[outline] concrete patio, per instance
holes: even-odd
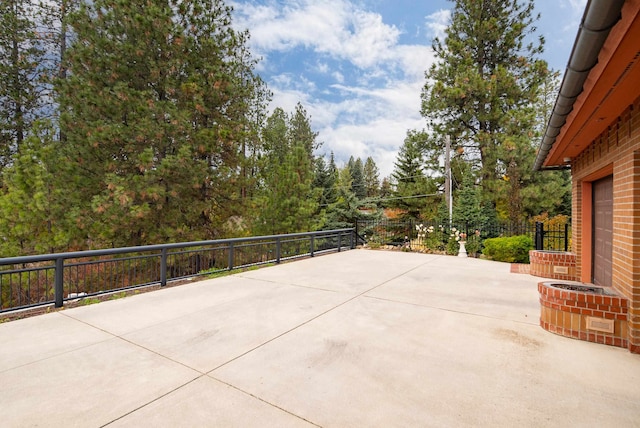
[[[77,427],[320,426],[324,427],[425,426],[572,426],[640,427],[640,357],[625,350],[556,336],[540,329],[537,284],[541,279],[525,274],[511,274],[509,264],[447,256],[364,250],[356,250],[313,258],[20,320],[0,324],[0,425],[4,427],[50,426]]]

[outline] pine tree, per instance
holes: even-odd
[[[551,217],[559,214],[571,215],[571,177],[569,171],[549,171],[539,172],[525,171],[526,184],[522,189],[522,209],[527,218],[547,212]],[[560,84],[559,72],[553,72],[548,75],[543,84],[536,105],[536,132],[537,140],[541,139],[552,111]],[[530,155],[529,164],[533,165],[535,153]]]
[[[379,195],[380,189],[379,174],[379,170],[372,157],[368,157],[365,162],[363,170],[363,178],[365,186],[366,192],[366,197],[375,197]]]
[[[255,235],[265,235],[309,231],[316,228],[318,221],[314,216],[318,211],[318,201],[321,190],[313,187],[314,171],[308,150],[313,141],[308,139],[309,134],[299,131],[306,129],[311,130],[309,119],[298,115],[300,109],[290,117],[280,108],[276,108],[267,121],[263,131],[264,153],[261,170],[262,182],[261,194],[257,199],[253,230]]]
[[[59,126],[60,117],[58,93],[55,91],[54,84],[56,80],[64,81],[68,75],[66,60],[67,48],[73,36],[69,21],[82,2],[81,0],[48,0],[39,2],[37,17],[40,30],[42,45],[47,50],[47,61],[43,65],[41,72],[44,85],[43,94],[47,102],[46,108],[49,112],[53,121]],[[58,129],[58,140],[63,146],[67,138],[62,130]]]
[[[2,185],[2,171],[5,166],[11,164],[13,155],[17,153],[23,141],[28,137],[32,123],[42,114],[41,109],[45,101],[41,94],[42,85],[41,68],[45,62],[46,52],[38,35],[34,19],[35,11],[32,2],[23,0],[3,0],[0,4],[0,189]]]
[[[54,252],[67,250],[70,239],[69,232],[73,230],[73,223],[67,224],[66,220],[72,220],[72,216],[73,208],[64,205],[65,199],[64,189],[59,186],[56,179],[57,165],[53,141],[56,129],[47,121],[35,121],[30,134],[22,143],[11,164],[5,170],[5,191],[0,196],[0,234],[3,238],[0,242],[0,254],[5,257]]]
[[[321,189],[319,204],[320,208],[324,207],[325,208],[336,201],[336,190],[335,185],[336,179],[334,171],[332,171],[329,164],[328,166],[323,156],[318,156],[315,161],[315,165],[313,187],[317,189]]]
[[[73,183],[79,206],[78,224],[94,242],[115,245],[129,245],[190,239],[214,238],[220,235],[224,222],[238,210],[242,152],[240,143],[252,128],[249,118],[254,101],[263,90],[262,82],[253,74],[254,63],[247,50],[247,33],[237,33],[231,26],[231,9],[220,0],[186,0],[176,4],[167,0],[153,2],[143,1],[98,0],[83,4],[69,19],[74,33],[74,42],[67,50],[65,66],[69,71],[68,78],[58,80],[62,117],[61,128],[67,139],[64,149],[67,157],[69,182]]]
[[[292,198],[298,201],[293,205],[297,211],[294,215],[296,219],[292,228],[286,232],[304,232],[316,229],[321,220],[314,216],[318,211],[318,201],[322,191],[313,187],[315,160],[314,151],[321,146],[316,140],[318,134],[312,130],[311,117],[299,102],[290,118],[288,125],[288,137],[291,153],[295,156],[290,160],[295,166],[293,179]]]
[[[430,206],[434,207],[434,202],[438,200],[433,196],[437,190],[437,183],[426,175],[423,167],[424,163],[419,142],[415,133],[409,132],[408,135],[398,153],[393,172],[391,177],[395,184],[394,198],[391,202],[391,205],[404,211],[407,217],[416,219],[422,217],[423,212]]]
[[[313,162],[314,158],[314,152],[322,145],[316,141],[318,133],[313,131],[311,128],[311,119],[301,103],[297,103],[295,110],[289,122],[289,139],[295,142],[303,147],[310,161]]]
[[[461,227],[469,226],[477,228],[483,226],[486,221],[486,215],[482,209],[480,189],[476,184],[474,174],[470,171],[464,175],[461,188],[457,193],[454,199],[453,212],[453,223]]]
[[[353,179],[348,165],[343,168],[338,170],[338,177],[336,182],[337,196],[336,200],[329,208],[327,214],[327,221],[324,227],[326,229],[338,229],[342,228],[353,227],[354,223],[360,216],[359,208],[360,202],[352,190],[352,185]]]
[[[382,206],[387,206],[388,204],[383,200],[386,198],[392,197],[393,193],[393,191],[390,178],[388,177],[384,177],[381,182],[380,189],[380,196],[383,201]]]
[[[522,211],[521,179],[527,167],[526,157],[535,137],[535,117],[534,106],[541,85],[548,73],[546,63],[536,57],[543,51],[544,39],[540,36],[536,42],[528,43],[529,37],[535,30],[533,13],[534,5],[532,0],[491,0],[479,2],[472,0],[457,0],[444,41],[435,38],[433,46],[438,61],[426,74],[427,79],[422,96],[422,112],[437,136],[451,135],[454,145],[453,150],[463,149],[469,158],[478,158],[480,162],[483,196],[496,205],[502,200],[510,211],[507,215],[512,218],[521,216]],[[506,175],[512,177],[508,192],[499,191],[505,185],[501,178]]]
[[[355,159],[351,156],[347,164],[348,170],[351,176],[351,190],[358,199],[364,199],[366,196],[366,184],[364,180],[364,173],[362,160],[359,158]]]

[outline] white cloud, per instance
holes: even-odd
[[[314,129],[319,132],[318,141],[323,143],[319,153],[327,155],[333,150],[338,164],[343,164],[351,156],[365,158],[372,155],[379,168],[381,177],[390,176],[398,149],[404,140],[408,129],[421,129],[425,123],[419,112],[419,84],[410,85],[401,82],[395,87],[374,89],[368,90],[364,88],[334,85],[333,88],[344,93],[341,101],[331,102],[311,96],[308,92],[284,88],[275,88],[272,107],[281,107],[288,112],[292,112],[298,102],[302,103],[310,116]]]
[[[407,78],[420,80],[422,83],[424,79],[424,73],[436,60],[432,49],[430,46],[418,45],[401,45],[396,47],[395,54],[397,61],[407,77]]]
[[[235,4],[233,8],[237,11],[235,25],[241,28],[249,28],[251,33],[250,43],[256,54],[261,55],[265,52],[274,51],[284,51],[299,47],[308,49],[340,59],[349,61],[360,68],[367,68],[386,60],[386,52],[397,43],[400,32],[396,27],[384,24],[381,15],[359,9],[346,0],[333,0],[318,2],[304,0],[299,2],[287,1],[283,6],[271,5],[267,6],[244,2]]]
[[[399,21],[398,26],[389,24],[378,14],[364,9],[365,0],[235,0],[234,26],[239,29],[250,29],[250,47],[254,55],[265,58],[256,69],[266,80],[274,95],[271,107],[280,107],[291,113],[298,102],[302,103],[311,117],[312,127],[319,132],[318,140],[324,142],[321,152],[334,151],[339,162],[345,162],[351,155],[363,158],[372,155],[384,177],[391,173],[396,154],[409,129],[423,129],[425,120],[420,116],[420,93],[425,80],[424,73],[435,61],[429,38],[437,36],[443,40],[453,12],[446,9],[434,10],[439,6],[423,5],[419,16],[424,17],[417,33],[426,32],[426,37],[407,37],[405,22]],[[587,0],[559,0],[555,2],[536,2],[536,11],[541,13],[540,29],[547,39],[547,60],[555,67],[565,64]]]
[[[273,93],[273,97],[271,103],[271,111],[277,107],[281,107],[284,111],[289,113],[294,112],[296,105],[299,101],[309,112],[309,107],[313,105],[311,97],[308,92],[302,90],[287,88],[280,88],[271,84],[270,89]],[[316,121],[314,115],[312,125],[315,129],[316,126]]]
[[[398,148],[404,140],[408,129],[421,129],[425,123],[419,112],[419,94],[420,84],[399,82],[394,87],[370,89],[340,85],[331,86],[344,94],[342,102],[332,103],[319,100],[307,100],[307,107],[314,125],[319,131],[319,141],[324,141],[321,152],[327,154],[333,150],[339,162],[344,162],[351,156],[364,158],[373,156],[381,172],[381,176],[387,176],[391,174]]]
[[[273,75],[270,80],[270,89],[287,88],[307,92],[314,92],[317,88],[316,83],[310,80],[306,77],[302,75],[297,75],[293,73],[286,72],[277,75]]]
[[[364,160],[369,156],[373,157],[381,171],[381,176],[387,176],[391,174],[395,157],[399,146],[403,141],[408,129],[420,127],[422,123],[421,117],[408,117],[401,120],[378,117],[368,122],[352,124],[347,123],[321,130],[322,139],[325,143],[323,150],[327,153],[332,150],[338,159],[345,161],[349,156],[360,157]],[[397,140],[400,135],[400,141]]]
[[[313,73],[320,73],[333,79],[315,86],[291,69],[268,78],[268,84],[274,95],[271,108],[281,107],[290,113],[300,101],[310,115],[313,128],[319,132],[318,141],[323,142],[320,152],[326,154],[333,151],[339,164],[345,162],[351,156],[365,158],[372,155],[380,170],[381,178],[391,174],[398,149],[403,142],[408,129],[422,129],[425,121],[420,115],[420,95],[424,79],[424,72],[434,60],[431,46],[399,44],[399,28],[384,23],[380,15],[359,8],[347,0],[330,0],[321,2],[285,0],[268,6],[257,6],[249,2],[235,4],[237,26],[250,30],[252,51],[269,59],[296,49],[301,59],[318,57],[307,62],[313,65]],[[264,67],[271,70],[271,63]]]
[[[328,64],[326,63],[321,62],[317,62],[314,69],[318,72],[324,74],[325,74],[329,73],[330,69]]]
[[[441,9],[427,16],[425,25],[429,34],[434,38],[437,37],[441,40],[444,40],[445,36],[445,31],[449,24],[451,19],[451,10],[445,9]]]

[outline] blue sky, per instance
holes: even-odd
[[[434,36],[442,35],[454,3],[444,0],[411,1],[407,0],[237,0],[231,3],[234,7],[234,25],[239,29],[248,29],[251,35],[250,48],[255,57],[262,58],[256,69],[274,94],[271,108],[280,107],[291,113],[300,101],[310,114],[313,129],[319,133],[318,140],[324,143],[319,152],[326,154],[333,151],[340,165],[352,155],[364,159],[371,155],[380,169],[381,178],[391,174],[398,149],[405,139],[407,129],[424,129],[425,120],[420,115],[420,93],[425,81],[424,72],[434,61],[431,43]],[[552,67],[563,73],[576,35],[586,0],[536,0],[536,7],[542,18],[536,23],[538,33],[546,38],[545,52],[542,56]]]

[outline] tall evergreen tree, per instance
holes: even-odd
[[[54,252],[67,250],[74,224],[65,223],[73,217],[65,214],[74,212],[73,207],[64,205],[65,198],[64,189],[57,182],[57,161],[53,141],[56,129],[47,121],[36,121],[32,126],[30,134],[22,143],[11,164],[5,170],[5,191],[0,194],[0,228],[0,254],[4,257]]]
[[[480,192],[480,188],[476,185],[475,178],[472,171],[468,171],[463,178],[461,189],[457,193],[454,199],[453,212],[453,223],[460,227],[469,226],[478,228],[484,225],[487,219],[481,205],[482,201]]]
[[[552,216],[560,214],[571,215],[571,177],[569,171],[547,171],[534,173],[530,170],[525,172],[525,185],[522,190],[522,205],[523,211],[528,218],[545,212]],[[560,85],[559,72],[553,72],[548,75],[543,84],[536,105],[536,134],[538,141],[542,136],[552,111]],[[530,165],[533,165],[535,154],[531,154],[528,160]],[[533,151],[535,152],[535,145]]]
[[[32,123],[39,117],[44,100],[41,94],[42,87],[41,68],[47,54],[38,35],[34,17],[36,12],[31,1],[23,0],[3,0],[0,4],[0,189],[2,185],[2,169],[7,165],[11,164],[13,155],[19,151],[19,147],[29,134]]]
[[[324,157],[320,156],[315,159],[315,166],[313,187],[321,190],[319,202],[319,208],[325,208],[336,201],[336,180],[335,173],[331,168],[331,166],[326,163]]]
[[[314,152],[322,145],[317,140],[318,133],[313,131],[311,127],[311,119],[301,103],[297,103],[289,123],[289,139],[295,142],[303,147],[310,161],[313,162],[314,158]]]
[[[379,170],[372,157],[368,157],[365,162],[363,170],[363,179],[365,184],[366,194],[367,197],[375,197],[379,195],[380,187],[379,174]]]
[[[422,93],[422,113],[428,120],[435,134],[441,136],[450,135],[456,145],[453,149],[463,148],[469,157],[479,158],[484,196],[496,206],[500,196],[510,201],[508,217],[520,217],[522,211],[521,179],[527,163],[521,154],[529,152],[535,136],[535,118],[534,105],[539,93],[540,86],[548,74],[546,63],[536,57],[543,51],[544,40],[541,36],[534,42],[528,43],[529,37],[534,31],[533,0],[489,0],[480,2],[472,0],[456,0],[450,23],[444,41],[436,38],[432,46],[439,61],[426,73],[427,80]],[[505,175],[512,177],[506,196],[498,189],[506,183],[500,179]]]
[[[257,199],[254,221],[254,234],[261,235],[300,232],[314,230],[318,222],[314,217],[317,212],[319,195],[322,191],[313,187],[314,170],[308,150],[313,141],[306,138],[309,134],[299,131],[303,129],[311,129],[309,119],[299,115],[300,109],[290,117],[280,108],[276,108],[273,113],[267,120],[263,133],[265,152],[262,161],[262,184],[261,195]]]
[[[358,199],[364,199],[366,196],[366,184],[364,180],[364,173],[362,160],[359,158],[355,159],[351,156],[347,164],[347,169],[351,176],[351,190]]]
[[[334,182],[337,182],[339,173],[338,169],[336,165],[334,152],[333,151],[330,153],[330,157],[328,166],[328,170],[329,174],[333,176]]]
[[[433,207],[438,202],[434,195],[437,191],[437,183],[432,179],[426,176],[424,169],[424,162],[420,142],[421,138],[417,133],[409,132],[402,146],[400,147],[391,177],[395,184],[395,190],[394,197],[390,205],[404,211],[406,216],[412,218],[420,218],[428,207]],[[425,212],[428,217],[430,213]]]
[[[384,200],[387,198],[392,197],[393,193],[393,191],[390,178],[388,177],[384,177],[381,182],[380,189],[380,196],[382,200],[382,206],[386,206],[389,204]]]
[[[68,45],[72,39],[72,30],[69,24],[72,15],[83,1],[79,0],[48,0],[39,2],[37,16],[38,24],[41,28],[40,34],[42,35],[43,45],[47,52],[47,60],[43,66],[44,94],[48,103],[46,107],[50,119],[59,126],[59,98],[54,86],[56,80],[64,81],[68,74],[65,60]],[[66,136],[62,130],[58,128],[58,140],[62,145],[66,140]]]
[[[94,242],[127,245],[177,240],[219,237],[224,223],[238,208],[238,194],[242,149],[239,144],[253,125],[249,120],[254,101],[264,89],[261,81],[253,73],[254,63],[247,50],[247,34],[236,32],[231,26],[231,9],[220,0],[146,1],[96,0],[82,5],[69,19],[73,28],[74,42],[68,49],[64,67],[69,70],[69,77],[58,81],[62,114],[61,129],[68,140],[64,147],[67,158],[69,182],[74,183],[79,209],[78,224]]]
[[[58,98],[53,87],[55,78],[66,78],[66,69],[61,65],[69,37],[67,24],[68,14],[77,7],[78,0],[50,0],[45,2],[14,2],[14,4],[29,4],[22,11],[27,14],[21,18],[29,20],[22,35],[23,44],[16,45],[20,51],[21,58],[28,67],[22,71],[29,77],[20,81],[28,84],[19,88],[30,100],[25,111],[28,121],[23,123],[24,139],[20,145],[16,144],[10,167],[6,171],[6,187],[0,197],[0,236],[4,237],[1,253],[18,255],[69,250],[71,244],[83,241],[76,231],[76,202],[68,188],[69,180],[62,173],[67,165],[59,155],[64,143],[59,124]],[[10,30],[9,26],[2,26],[1,30]],[[9,18],[3,12],[2,19]]]
[[[337,195],[337,199],[328,209],[325,229],[335,229],[353,227],[354,223],[361,215],[359,210],[360,202],[352,190],[352,184],[353,180],[349,166],[348,165],[338,170],[338,175],[336,183]]]
[[[313,187],[319,191],[319,203],[316,217],[321,229],[330,229],[335,227],[335,211],[337,207],[338,199],[341,193],[340,184],[338,183],[339,177],[339,172],[336,166],[335,161],[334,153],[331,152],[328,164],[323,157],[316,158],[316,164]],[[348,189],[350,193],[350,180]]]

